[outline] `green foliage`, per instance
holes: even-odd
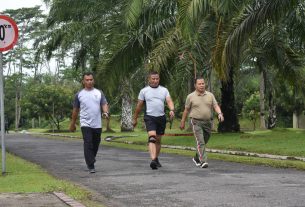
[[[28,88],[28,92],[26,93],[24,98],[22,102],[22,105],[29,116],[34,118],[43,117],[51,122],[50,123],[55,125],[58,131],[60,128],[60,122],[64,120],[68,116],[70,115],[71,111],[74,92],[72,89],[66,86],[58,84],[54,85],[40,84],[34,84]]]
[[[253,130],[257,129],[256,128],[256,122],[259,117],[260,110],[259,103],[259,92],[256,92],[250,96],[245,102],[245,103],[243,107],[243,113],[245,116],[246,117],[252,121],[253,125]]]

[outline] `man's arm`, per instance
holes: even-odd
[[[138,100],[138,101],[134,114],[133,123],[133,127],[136,127],[137,123],[138,116],[141,111],[144,104],[144,101],[142,100]]]
[[[170,110],[169,114],[171,119],[173,118],[175,114],[174,113],[174,104],[170,96],[166,97],[166,100],[168,107]]]
[[[108,104],[103,104],[102,107],[103,114],[102,115],[107,119],[108,119],[110,115],[109,112],[109,108]]]
[[[76,130],[76,121],[78,116],[79,110],[79,108],[73,108],[71,121],[69,129],[72,133],[73,132]]]
[[[182,117],[180,125],[180,128],[181,130],[185,128],[185,123],[187,116],[188,115],[190,110],[186,107],[185,107]]]
[[[219,115],[217,115],[219,122],[223,122],[224,121],[224,117],[218,104],[215,104],[214,107],[214,111]]]

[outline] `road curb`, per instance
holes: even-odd
[[[242,156],[257,157],[261,158],[265,158],[281,160],[293,160],[305,162],[305,157],[292,156],[274,155],[269,154],[257,153],[243,151],[239,151],[223,150],[206,148],[206,151],[212,153],[225,154]],[[185,150],[196,151],[196,148],[194,147],[179,146],[169,145],[162,145],[163,148],[176,149]],[[39,134],[46,135],[63,137],[74,138],[79,138],[81,137],[75,136],[61,135],[57,134],[41,133],[36,133],[34,134]],[[128,144],[138,144],[131,141],[120,141],[115,140],[110,142],[114,142]]]
[[[65,194],[61,192],[53,192],[53,194],[66,204],[72,207],[87,207],[82,204],[76,201],[70,197]]]

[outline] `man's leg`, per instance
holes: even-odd
[[[203,131],[203,135],[204,143],[205,143],[203,148],[204,160],[205,163],[200,166],[203,168],[207,168],[208,166],[207,160],[208,158],[206,150],[206,147],[210,137],[212,125],[213,124],[209,121],[205,122],[201,122],[201,127]]]
[[[157,129],[156,117],[145,115],[144,118],[145,123],[148,134],[148,147],[151,159],[150,167],[153,169],[157,169],[157,164],[156,160],[157,156],[157,149],[156,145],[157,139],[156,129]]]
[[[156,144],[155,142],[156,148],[156,158],[160,156],[159,155],[161,150],[161,139],[162,135],[156,135]]]
[[[99,127],[98,129],[93,129],[93,146],[94,156],[96,157],[99,147],[101,140],[101,135],[102,131]]]
[[[84,155],[87,166],[90,169],[94,169],[95,156],[94,153],[93,144],[93,140],[92,142],[93,137],[91,128],[87,127],[81,127],[82,135],[83,135],[84,145]]]
[[[191,118],[191,122],[192,128],[196,142],[196,146],[198,158],[201,163],[206,161],[205,144],[204,140],[202,127],[200,125],[200,121],[192,119]],[[196,157],[195,158],[196,160]]]
[[[157,138],[156,131],[148,131],[148,147],[150,154],[151,159],[154,160],[157,158]]]
[[[156,138],[157,139],[156,144],[156,157],[158,165],[158,167],[162,167],[162,165],[160,163],[158,158],[161,150],[161,139],[165,132],[166,124],[166,116],[160,116],[162,117],[158,117],[156,121],[157,121]]]

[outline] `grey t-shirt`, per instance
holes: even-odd
[[[139,94],[138,99],[146,102],[146,114],[155,117],[162,116],[165,114],[164,111],[164,103],[167,97],[171,97],[170,96],[168,89],[164,87],[159,85],[157,88],[153,88],[149,86],[146,87],[141,90]]]
[[[95,88],[91,89],[93,90],[87,90],[83,89],[76,94],[74,100],[73,107],[81,109],[80,110],[80,123],[81,127],[102,128],[101,113],[101,106],[108,103],[102,91],[99,90]]]

